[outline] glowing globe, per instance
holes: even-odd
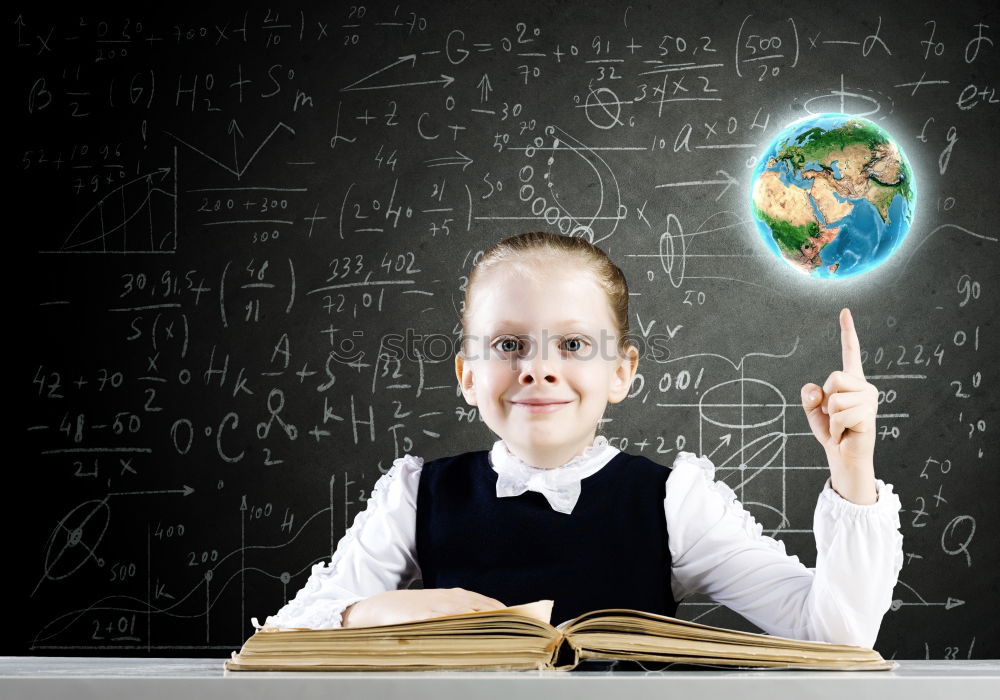
[[[841,114],[824,114],[799,120],[783,128],[760,158],[751,182],[751,210],[762,238],[774,254],[796,270],[816,278],[841,279],[858,276],[880,265],[901,245],[912,223],[916,191],[911,167],[898,143],[881,127],[867,119]]]

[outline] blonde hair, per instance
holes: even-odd
[[[501,266],[512,266],[518,271],[529,274],[541,268],[553,266],[553,258],[559,258],[566,263],[591,273],[593,279],[606,294],[617,340],[617,352],[623,357],[630,342],[630,331],[628,317],[629,294],[625,276],[604,251],[583,238],[566,236],[547,232],[528,232],[502,239],[487,250],[471,270],[466,287],[464,310],[461,317],[462,334],[461,347],[464,353],[473,309],[474,292],[477,282],[491,271]]]

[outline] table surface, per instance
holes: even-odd
[[[303,698],[357,697],[447,700],[451,698],[526,698],[607,698],[609,682],[615,682],[614,694],[626,698],[653,698],[688,697],[695,691],[699,700],[739,696],[742,700],[809,697],[860,700],[867,698],[879,700],[926,698],[1000,698],[1000,660],[967,660],[945,661],[900,660],[898,668],[891,671],[686,670],[616,671],[611,661],[606,671],[479,671],[305,672],[225,671],[222,659],[59,657],[0,657],[0,696],[28,699],[110,697],[178,698],[187,695],[200,698],[273,698],[275,692]]]

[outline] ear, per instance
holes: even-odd
[[[461,353],[455,356],[455,369],[457,379],[465,400],[471,405],[477,405],[474,383],[473,378],[472,363],[466,363]]]
[[[620,402],[628,395],[632,382],[637,371],[638,359],[638,351],[635,346],[629,345],[626,350],[624,357],[618,362],[609,392],[608,402],[615,404]]]

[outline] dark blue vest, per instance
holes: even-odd
[[[554,600],[551,622],[555,625],[589,611],[604,608],[629,608],[673,616],[677,609],[670,587],[671,560],[664,511],[665,485],[671,469],[644,457],[620,452],[598,471],[582,480],[580,497],[571,514],[554,511],[542,494],[530,490],[513,497],[496,497],[497,474],[490,465],[487,451],[476,451],[426,462],[422,468],[417,497],[416,546],[424,589],[459,587],[498,599],[507,606],[543,599]]]

